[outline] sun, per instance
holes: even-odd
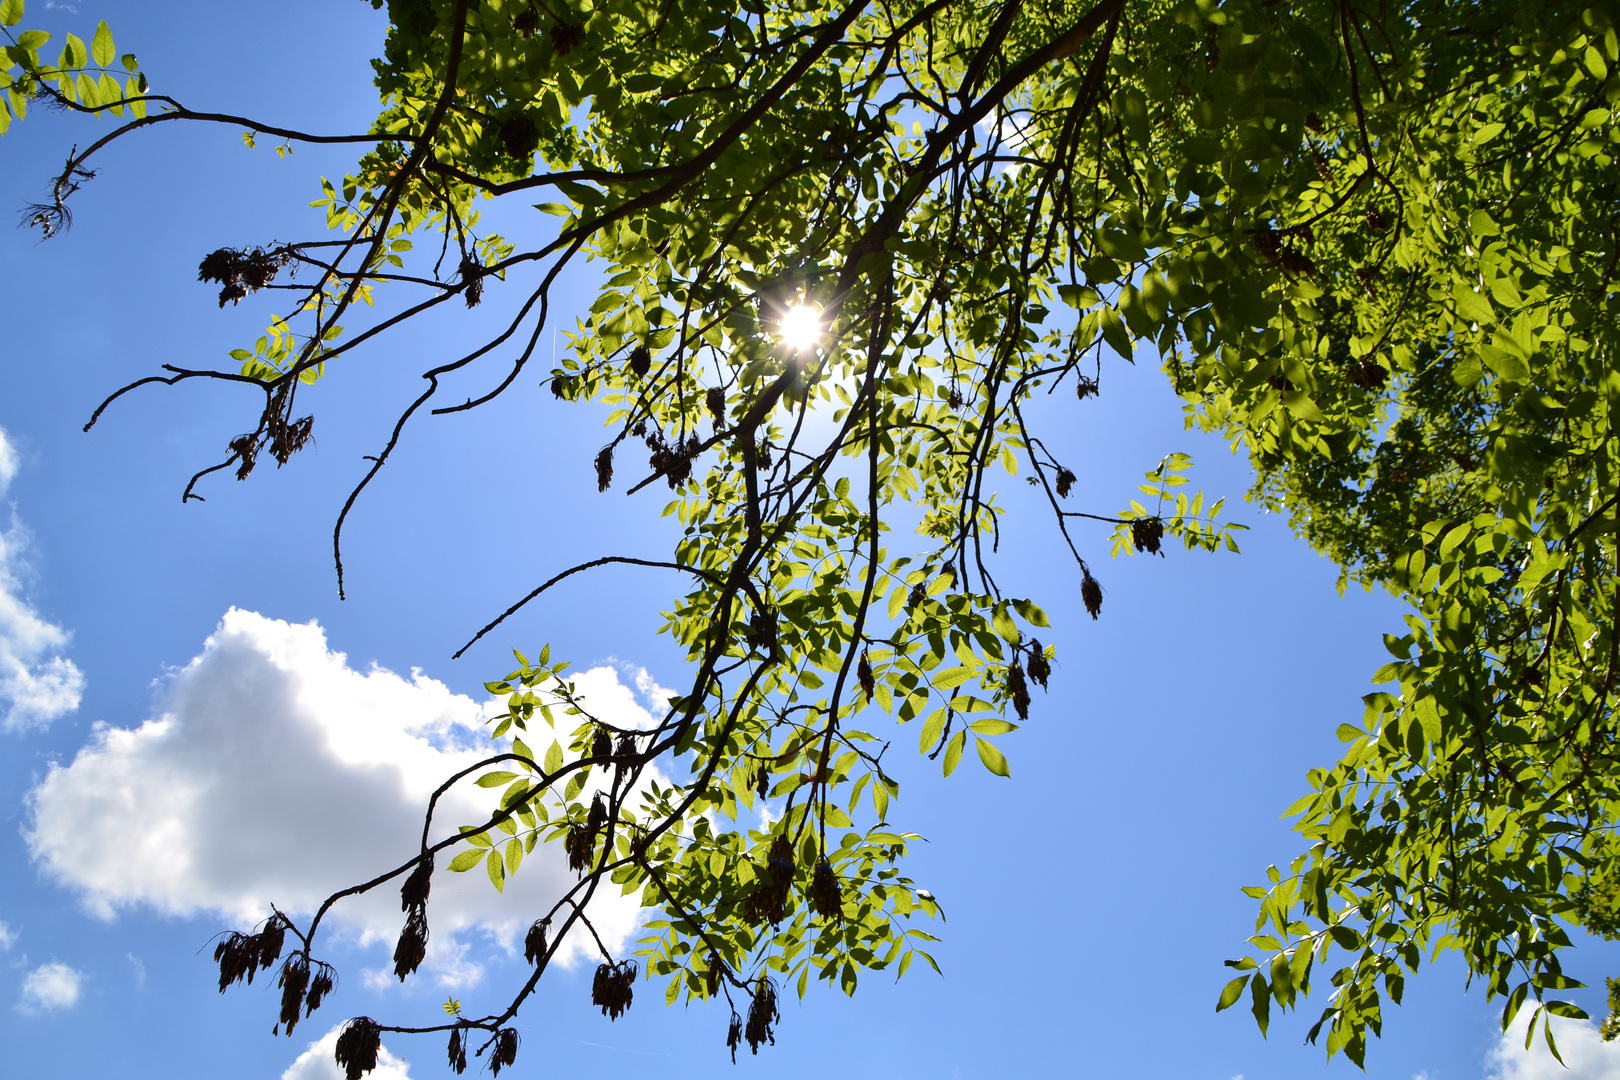
[[[782,317],[779,325],[780,335],[784,343],[790,348],[796,351],[802,351],[814,347],[819,340],[822,330],[820,314],[817,310],[809,306],[800,304],[789,308]]]

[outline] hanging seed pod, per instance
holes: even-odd
[[[756,609],[750,617],[749,630],[749,640],[758,650],[768,655],[775,654],[777,631],[777,622],[775,613],[767,609]]]
[[[602,727],[596,727],[591,745],[591,754],[592,758],[605,759],[612,756],[612,741],[611,736],[607,729]]]
[[[767,1041],[774,1045],[772,1026],[779,1018],[774,984],[766,975],[761,974],[755,989],[746,1024],[745,1036],[753,1053],[757,1055],[759,1045]]]
[[[1332,182],[1334,178],[1334,171],[1331,162],[1319,152],[1313,152],[1312,159],[1313,164],[1320,178],[1327,182]]]
[[[1098,618],[1103,598],[1102,588],[1087,570],[1084,574],[1081,590],[1084,606],[1094,620]]]
[[[1099,396],[1099,385],[1096,379],[1080,375],[1077,380],[1076,396],[1078,400],[1084,400],[1088,397]]]
[[[285,939],[285,932],[288,925],[279,913],[271,916],[262,932],[257,936],[259,944],[258,966],[266,970],[280,957]]]
[[[547,920],[537,920],[531,926],[525,937],[525,960],[533,965],[537,965],[544,959],[547,948],[546,934]]]
[[[259,944],[255,937],[232,931],[216,947],[214,958],[220,969],[219,989],[222,994],[231,984],[245,980],[250,984],[258,966]]]
[[[448,1063],[452,1071],[459,1075],[465,1072],[467,1066],[466,1049],[466,1044],[461,1028],[457,1027],[451,1030],[448,1048]]]
[[[1075,475],[1068,468],[1059,468],[1056,479],[1056,489],[1060,498],[1067,498],[1076,479]]]
[[[1304,118],[1304,124],[1313,134],[1321,135],[1324,130],[1324,126],[1320,118],[1313,112],[1307,112]]]
[[[568,396],[572,389],[572,377],[558,374],[550,382],[550,387],[555,397],[560,399]]]
[[[327,964],[318,962],[310,981],[306,999],[306,1009],[304,1014],[306,1019],[321,1006],[323,999],[335,989],[336,981],[335,970]]]
[[[505,153],[511,158],[519,162],[528,162],[538,146],[539,134],[534,122],[527,114],[519,113],[504,121],[498,129],[498,137]]]
[[[741,1017],[733,1009],[728,1028],[726,1044],[731,1053],[733,1064],[736,1064],[736,1051],[742,1040],[743,1024]]]
[[[603,1015],[614,1021],[629,1008],[632,1002],[634,984],[637,974],[637,966],[634,960],[628,959],[616,964],[606,963],[599,965],[593,980],[592,1003],[601,1007]]]
[[[1027,721],[1030,698],[1021,664],[1016,657],[1009,666],[1006,685],[1008,695],[1020,720]]]
[[[431,888],[431,882],[434,866],[434,856],[430,851],[422,855],[401,888],[401,911],[408,911],[414,908],[423,908],[427,903]]]
[[[1045,655],[1044,649],[1038,639],[1032,638],[1030,642],[1030,655],[1027,665],[1027,671],[1029,678],[1043,688],[1047,688],[1051,670],[1050,664]]]
[[[841,890],[838,878],[826,857],[822,856],[817,861],[809,894],[811,904],[815,911],[824,918],[842,921],[843,916]]]
[[[718,993],[723,966],[717,954],[711,951],[709,956],[705,982],[705,988],[707,996],[712,998]]]
[[[868,702],[873,701],[875,690],[875,677],[867,656],[864,651],[857,668],[858,681]]]
[[[964,400],[958,388],[953,384],[948,391],[946,401],[949,408],[954,411],[958,410],[962,407]]]
[[[564,56],[584,40],[584,28],[580,25],[564,22],[560,22],[549,29],[549,37],[557,56]]]
[[[1382,233],[1388,229],[1389,223],[1387,215],[1381,210],[1374,208],[1367,210],[1365,214],[1365,223],[1367,228],[1373,232]]]
[[[586,827],[594,837],[598,833],[606,826],[608,814],[607,805],[603,795],[599,791],[594,797],[588,813]]]
[[[349,1020],[339,1033],[334,1050],[334,1057],[338,1066],[344,1070],[347,1080],[359,1080],[366,1073],[376,1069],[380,1043],[380,1026],[369,1017],[362,1016]]]
[[[407,976],[417,970],[424,959],[429,931],[423,906],[412,909],[398,939],[394,953],[395,973],[402,983]]]
[[[637,751],[635,734],[628,732],[621,734],[614,748],[614,756],[618,763],[623,764],[629,759],[634,757]]]
[[[635,347],[632,351],[629,358],[629,369],[639,378],[645,377],[650,369],[651,355],[649,348],[644,344]]]
[[[610,445],[603,448],[595,458],[594,463],[599,492],[606,492],[611,485],[613,474],[613,447]]]
[[[490,1063],[492,1075],[498,1076],[502,1067],[508,1067],[514,1064],[519,1042],[519,1036],[515,1028],[504,1028],[497,1033],[493,1041],[494,1047]]]
[[[914,609],[925,601],[926,597],[926,592],[924,584],[920,582],[911,588],[907,598],[906,605],[908,609]]]
[[[762,763],[757,772],[755,778],[755,786],[758,796],[762,799],[768,798],[771,786],[770,778],[771,774],[768,765]]]
[[[768,441],[761,440],[756,449],[756,458],[758,465],[761,469],[770,469],[772,466],[772,457]]]
[[[539,16],[532,7],[513,16],[512,23],[513,30],[522,37],[527,38],[532,37],[539,28]]]
[[[282,994],[278,1026],[284,1029],[283,1033],[290,1037],[300,1018],[300,1010],[304,1003],[304,996],[310,980],[310,970],[307,958],[302,953],[294,953],[283,965],[278,981]]]
[[[717,431],[724,426],[726,407],[726,398],[725,389],[717,386],[708,388],[705,395],[705,404],[713,419],[714,425]]]
[[[1134,548],[1139,552],[1145,550],[1150,554],[1161,554],[1161,542],[1164,532],[1164,524],[1158,517],[1134,519],[1131,523],[1131,535]]]
[[[795,871],[795,863],[792,843],[785,834],[777,834],[769,850],[767,867],[773,880],[788,883],[792,881]]]
[[[564,839],[564,848],[569,868],[581,875],[589,869],[594,843],[594,835],[584,824],[576,823],[570,827]]]
[[[464,291],[463,296],[465,306],[470,309],[478,306],[481,301],[484,284],[482,267],[470,255],[463,255],[459,264],[458,271]]]

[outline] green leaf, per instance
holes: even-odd
[[[976,746],[980,758],[986,768],[995,775],[1006,777],[1010,777],[1010,768],[1006,758],[1000,750],[987,740],[983,739],[976,739]]]
[[[999,718],[987,718],[972,722],[969,726],[970,730],[979,735],[992,736],[1004,734],[1018,729],[1017,725]]]
[[[503,771],[487,773],[475,780],[477,786],[488,788],[499,787],[507,784],[518,777],[518,773]]]
[[[951,739],[944,753],[943,762],[943,774],[948,777],[955,769],[961,758],[967,732],[959,729]]]
[[[1036,627],[1046,627],[1050,625],[1046,613],[1038,606],[1028,600],[1012,599],[1010,603],[1014,610],[1029,624]]]
[[[1495,323],[1495,314],[1489,300],[1483,295],[1459,281],[1454,284],[1453,297],[1459,316],[1468,321],[1483,324]]]
[[[1216,1006],[1216,1012],[1222,1011],[1236,1003],[1251,977],[1250,975],[1244,975],[1233,979],[1223,988]]]
[[[485,862],[487,872],[490,879],[498,891],[504,892],[505,870],[501,852],[495,848],[488,852]]]
[[[20,22],[24,11],[24,0],[0,0],[0,25],[13,26]]]
[[[114,47],[113,38],[107,23],[103,20],[99,22],[93,37],[91,48],[91,54],[97,64],[104,67],[111,65],[116,57],[116,51]]]
[[[448,868],[452,872],[460,873],[469,870],[480,862],[486,856],[486,850],[479,848],[473,848],[460,853],[453,858]]]

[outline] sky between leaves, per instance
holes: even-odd
[[[501,899],[473,875],[435,883],[436,931],[424,971],[402,988],[386,969],[399,915],[387,897],[348,909],[334,954],[344,980],[332,1002],[290,1040],[271,1038],[272,998],[265,985],[215,995],[209,938],[280,903],[303,909],[408,849],[423,795],[481,743],[482,680],[504,674],[511,645],[574,658],[595,703],[632,723],[684,674],[673,650],[652,632],[672,585],[647,569],[577,578],[460,660],[447,658],[478,625],[555,570],[603,553],[664,557],[672,540],[658,496],[597,495],[589,466],[601,416],[528,386],[478,413],[418,426],[349,524],[351,600],[338,603],[326,554],[334,514],[408,392],[410,377],[466,333],[463,313],[427,324],[403,352],[365,352],[320,384],[314,446],[281,471],[205,487],[208,503],[180,506],[183,481],[249,422],[244,400],[207,388],[144,391],[120,404],[87,436],[78,430],[102,394],[167,362],[209,364],[258,333],[267,312],[251,301],[222,314],[193,269],[205,251],[307,233],[317,177],[342,174],[342,153],[248,151],[232,129],[169,131],[119,146],[76,201],[76,229],[48,245],[21,231],[0,233],[7,346],[0,352],[0,739],[0,1044],[20,1076],[97,1069],[121,1076],[331,1078],[331,1026],[353,1014],[431,1017],[447,997],[477,1002],[522,977],[513,934],[561,868],[532,861]],[[737,1074],[955,1077],[1015,1073],[1264,1080],[1354,1071],[1300,1043],[1308,1017],[1275,1018],[1268,1043],[1244,1016],[1212,1009],[1253,907],[1237,890],[1298,851],[1278,812],[1303,790],[1302,772],[1335,756],[1334,727],[1353,720],[1398,609],[1382,596],[1334,594],[1334,570],[1292,541],[1277,519],[1237,506],[1245,554],[1106,560],[1102,530],[1087,551],[1109,593],[1095,624],[1037,514],[1021,514],[1000,558],[1013,592],[1038,598],[1054,620],[1054,682],[1008,750],[1011,782],[968,769],[942,782],[934,765],[909,759],[911,731],[896,732],[905,821],[928,837],[911,870],[944,904],[943,980],[930,973],[786,1005],[776,1047],[738,1063]],[[85,33],[104,17],[162,88],[188,101],[317,130],[359,130],[374,99],[366,63],[381,37],[380,16],[362,3],[236,5],[83,3],[47,5],[49,29]],[[1373,1077],[1620,1078],[1620,1053],[1572,1021],[1559,1030],[1569,1072],[1497,1031],[1493,1013],[1453,963],[1416,979],[1368,1059]],[[522,1074],[654,1068],[675,1077],[727,1066],[719,1010],[662,1008],[658,987],[640,983],[631,1013],[613,1025],[589,1007],[588,963],[555,972],[523,1015]],[[1125,505],[1142,473],[1173,449],[1196,455],[1195,483],[1236,497],[1248,478],[1220,444],[1185,433],[1165,380],[1145,365],[1105,370],[1102,398],[1074,406],[1064,460],[1088,461],[1083,497],[1104,514]],[[0,203],[20,208],[95,123],[39,114],[0,140]],[[391,1043],[377,1078],[438,1076],[440,1043]],[[1595,986],[1620,970],[1620,949],[1582,948],[1574,974]],[[633,911],[601,912],[614,936],[633,937]],[[505,300],[494,286],[476,316],[498,320]],[[564,299],[582,311],[591,282],[579,280]],[[1575,997],[1600,1014],[1599,991]]]

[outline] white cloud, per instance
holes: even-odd
[[[84,676],[71,661],[56,654],[68,644],[69,633],[42,618],[21,595],[21,580],[28,570],[21,556],[29,541],[26,529],[14,519],[10,528],[0,534],[0,706],[6,709],[0,720],[0,729],[13,734],[44,727],[78,707],[84,686]],[[4,495],[17,470],[17,457],[4,432],[0,429],[0,496]]]
[[[100,727],[70,765],[53,767],[29,796],[32,821],[26,836],[36,860],[52,878],[79,891],[92,912],[110,919],[121,906],[142,905],[170,914],[216,913],[242,928],[269,915],[271,902],[290,912],[309,913],[329,894],[398,865],[416,850],[428,796],[447,776],[488,754],[483,706],[416,672],[409,680],[383,669],[355,672],[314,623],[295,625],[232,608],[200,654],[173,677],[163,714],[134,729]],[[467,934],[482,931],[507,949],[577,878],[565,868],[558,844],[537,849],[499,895],[482,872],[436,874],[428,913],[431,931],[425,970],[447,987],[476,983],[482,969],[467,958]],[[396,885],[338,903],[329,917],[350,938],[392,945],[402,923]],[[574,679],[594,713],[621,726],[651,726],[652,719],[610,668],[596,668]],[[440,800],[433,839],[486,817],[498,793],[472,786],[469,778]],[[615,951],[634,927],[637,913],[632,899],[599,895],[591,919]],[[568,962],[589,937],[574,934],[558,957]]]
[[[66,965],[54,962],[41,965],[26,976],[22,986],[22,999],[18,1007],[23,1011],[33,1013],[42,1011],[71,1008],[79,998],[82,979],[81,973]]]
[[[5,952],[10,950],[17,940],[16,934],[4,920],[0,920],[0,952]]]
[[[341,1024],[310,1045],[282,1074],[281,1080],[345,1080],[345,1074],[335,1063],[334,1052],[337,1037]],[[367,1080],[409,1080],[409,1063],[392,1055],[385,1045],[379,1049],[377,1069],[367,1074]]]
[[[1596,1022],[1554,1018],[1552,1024],[1553,1034],[1565,1064],[1561,1066],[1547,1048],[1538,1021],[1535,1042],[1531,1050],[1525,1051],[1526,1024],[1534,1011],[1533,1004],[1522,1009],[1507,1032],[1502,1033],[1487,1054],[1486,1073],[1488,1080],[1620,1080],[1620,1042],[1605,1043],[1600,1039]]]

